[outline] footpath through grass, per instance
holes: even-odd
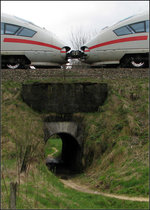
[[[42,164],[35,168],[30,169],[29,175],[23,174],[21,176],[21,183],[19,187],[19,190],[17,198],[17,204],[16,208],[19,209],[148,209],[148,203],[144,202],[128,201],[110,198],[98,195],[94,195],[86,193],[79,192],[70,188],[65,187],[54,174],[47,170],[46,166]],[[2,198],[3,202],[3,208],[8,208],[8,204],[9,198],[4,188],[4,184],[2,180],[2,188],[3,194]],[[11,178],[5,180],[7,184],[11,181]],[[9,195],[9,188],[8,193]]]
[[[148,79],[142,79],[132,80],[126,79],[118,81],[106,81],[110,87],[108,98],[103,107],[100,107],[98,113],[89,113],[85,114],[86,130],[87,138],[85,142],[85,162],[89,166],[84,173],[75,177],[82,183],[87,184],[92,188],[101,191],[134,196],[148,197],[149,189],[149,185],[148,138]],[[48,171],[45,165],[45,158],[50,149],[45,149],[43,129],[43,115],[35,112],[24,103],[20,97],[21,83],[8,81],[2,83],[2,157],[1,161],[2,169],[2,178],[1,182],[2,188],[2,209],[9,209],[10,182],[14,181],[18,181],[17,200],[17,209],[111,209],[149,209],[149,204],[145,202],[128,201],[109,198],[103,196],[84,193],[73,190],[64,186],[55,175]],[[26,160],[28,164],[27,170],[20,173],[21,166],[26,156],[25,154],[29,154]],[[97,79],[84,79],[80,80],[70,80],[77,81],[102,82]],[[50,147],[56,146],[56,143]]]

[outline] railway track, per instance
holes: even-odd
[[[41,68],[43,69],[14,69],[16,70],[8,69],[2,69],[1,71],[1,75],[2,81],[11,80],[16,81],[35,80],[41,79],[58,78],[85,78],[112,79],[116,79],[121,78],[119,79],[132,78],[148,78],[149,76],[149,69],[147,68],[138,69],[128,68],[99,68],[91,69],[87,68],[80,69],[82,68],[70,69],[64,69],[66,70],[60,69],[45,69]]]

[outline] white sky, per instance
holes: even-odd
[[[84,33],[92,33],[92,31],[99,31],[106,26],[109,26],[127,17],[146,10],[149,10],[149,1],[1,1],[1,12],[17,16],[30,21],[42,27],[44,27],[48,30],[54,33],[62,40],[69,44],[69,38],[71,31],[75,32],[81,30],[86,32]]]

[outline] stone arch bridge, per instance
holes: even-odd
[[[22,84],[22,90],[21,95],[24,102],[26,103],[36,111],[40,113],[45,113],[47,117],[45,117],[44,122],[43,128],[44,134],[44,138],[45,144],[51,136],[57,134],[62,140],[62,153],[61,157],[64,162],[71,168],[79,170],[83,168],[82,158],[83,154],[85,132],[85,127],[83,122],[83,118],[80,114],[75,117],[74,116],[75,113],[79,113],[94,112],[98,111],[99,107],[103,105],[107,97],[107,84],[103,83],[33,83],[31,84]]]

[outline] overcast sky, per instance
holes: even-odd
[[[63,40],[69,44],[68,42],[71,31],[77,31],[81,30],[87,33],[91,33],[93,31],[98,31],[106,26],[110,26],[118,21],[127,17],[146,10],[149,10],[149,1],[1,1],[1,12],[17,16],[30,21],[42,27],[44,27],[48,30],[54,33],[62,40]]]

